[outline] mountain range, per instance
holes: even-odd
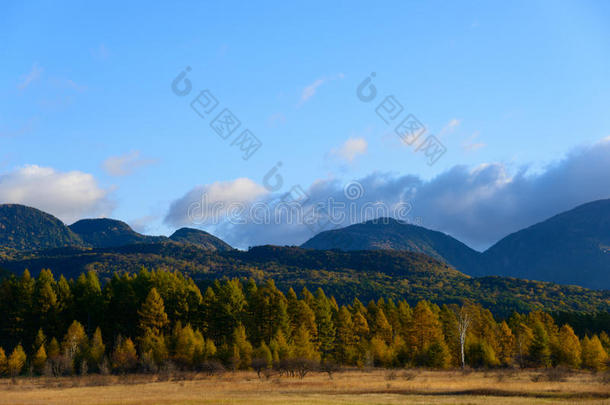
[[[482,253],[476,251],[447,234],[385,218],[381,218],[335,230],[322,232],[304,243],[302,247],[311,249],[366,250],[384,249],[389,250],[403,250],[423,253],[442,261],[471,276],[495,275],[554,282],[564,284],[573,284],[595,289],[610,289],[610,198],[587,203],[507,236]]]
[[[577,285],[595,289],[610,289],[610,200],[600,200],[582,205],[507,236],[484,252],[479,252],[447,234],[387,218],[382,218],[318,234],[303,244],[295,253],[303,251],[403,251],[416,253],[470,276],[499,276]],[[173,244],[189,244],[206,251],[223,252],[233,251],[230,245],[208,233],[197,229],[181,228],[169,237],[144,235],[134,231],[126,223],[111,219],[83,219],[67,227],[53,216],[33,208],[12,204],[0,205],[0,254],[4,259],[1,267],[17,270],[14,265],[24,259],[56,257],[59,247],[61,252],[71,251],[73,255],[100,254],[106,248],[114,254],[121,254],[122,246],[141,245],[138,249],[166,249]],[[199,268],[199,264],[190,263],[190,267]],[[352,269],[354,264],[344,264],[348,268]],[[37,253],[22,253],[35,250]]]

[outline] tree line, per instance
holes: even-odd
[[[258,285],[254,280],[217,280],[201,290],[193,280],[178,272],[143,269],[136,274],[117,273],[102,286],[94,270],[82,274],[75,280],[68,280],[61,275],[57,281],[50,270],[44,270],[34,279],[27,270],[22,275],[6,278],[0,284],[0,375],[38,374],[59,375],[95,372],[153,372],[170,366],[191,370],[202,370],[220,367],[259,370],[274,367],[282,369],[289,361],[295,367],[309,365],[371,367],[563,367],[601,370],[608,366],[610,339],[606,332],[577,336],[569,324],[558,324],[549,313],[536,311],[525,314],[515,313],[506,320],[496,320],[490,311],[473,302],[441,306],[422,300],[412,306],[405,300],[380,299],[365,304],[356,299],[348,305],[340,305],[320,288],[313,293],[304,288],[297,294],[292,288],[283,294],[271,279]]]

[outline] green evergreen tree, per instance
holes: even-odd
[[[532,342],[530,346],[529,355],[530,362],[537,367],[551,367],[551,357],[550,342],[548,334],[542,322],[538,320],[534,322]]]
[[[318,345],[323,357],[325,357],[331,354],[334,347],[334,344],[336,331],[333,320],[333,314],[331,305],[321,288],[317,290],[314,304],[317,329],[318,333]]]
[[[162,333],[169,322],[165,309],[163,300],[155,288],[152,288],[148,294],[146,299],[138,312],[139,318],[139,328],[143,336],[148,333],[157,336]]]
[[[311,339],[308,329],[303,325],[296,332],[294,337],[291,351],[294,358],[311,360],[315,361],[319,361],[320,355],[317,351]]]
[[[91,366],[93,371],[97,371],[101,365],[104,358],[105,350],[105,346],[102,337],[101,330],[98,326],[95,331],[91,340],[90,346],[89,357],[89,366]]]
[[[233,361],[235,368],[240,369],[245,369],[249,368],[252,360],[252,355],[253,349],[251,343],[247,340],[245,328],[243,325],[238,325],[235,329],[233,333]]]

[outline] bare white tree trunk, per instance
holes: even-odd
[[[471,314],[465,306],[462,306],[458,314],[457,313],[459,339],[461,352],[461,363],[463,370],[465,367],[465,341],[468,329],[470,325],[472,318]]]

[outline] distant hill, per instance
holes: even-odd
[[[231,246],[222,240],[204,231],[191,228],[181,228],[172,234],[169,239],[176,242],[193,244],[208,250],[226,251],[232,249]]]
[[[336,249],[345,251],[366,250],[402,250],[412,252],[422,253],[448,264],[467,274],[477,273],[481,254],[463,243],[444,233],[409,224],[389,218],[381,218],[339,229],[322,232],[305,242],[301,247],[309,249],[327,250]]]
[[[36,251],[68,247],[95,248],[106,248],[134,244],[146,244],[170,242],[194,244],[204,249],[223,251],[231,250],[232,247],[220,239],[204,231],[190,228],[181,228],[168,238],[164,236],[151,236],[141,234],[135,231],[125,222],[108,218],[82,219],[67,227],[61,220],[49,214],[34,208],[16,204],[0,204],[0,259],[4,259],[14,256],[20,251]]]
[[[502,275],[530,279],[549,281],[565,284],[574,284],[596,289],[610,289],[610,198],[585,204],[522,230],[509,235],[484,252],[483,261],[486,274]]]
[[[100,218],[96,219],[86,219],[80,220],[68,227],[83,240],[89,246],[102,248],[119,246],[137,243],[154,243],[168,240],[163,236],[151,236],[143,235],[134,231],[129,225],[124,222],[117,220],[105,218]]]
[[[49,268],[57,275],[62,274],[69,278],[77,277],[82,271],[96,271],[103,280],[108,280],[117,272],[136,272],[142,268],[178,270],[192,277],[203,287],[217,279],[238,278],[259,281],[273,279],[279,288],[285,291],[291,288],[299,292],[304,286],[313,292],[319,287],[342,303],[349,303],[356,297],[364,302],[381,297],[407,300],[412,303],[425,298],[439,304],[458,303],[465,299],[473,300],[501,316],[509,316],[513,311],[526,312],[535,309],[592,312],[610,310],[610,291],[594,291],[579,287],[501,277],[471,278],[424,254],[401,251],[382,250],[345,252],[334,250],[308,250],[294,247],[261,246],[245,251],[233,250],[221,252],[203,249],[192,244],[169,242],[150,244],[136,244],[102,249],[64,248],[32,253],[21,252],[11,259],[0,260],[0,267],[19,274],[27,267],[35,276],[44,268]]]
[[[14,204],[4,204],[0,206],[0,247],[4,248],[20,250],[31,250],[46,249],[74,245],[78,246],[83,244],[82,239],[74,233],[57,218],[40,210],[22,205]]]

